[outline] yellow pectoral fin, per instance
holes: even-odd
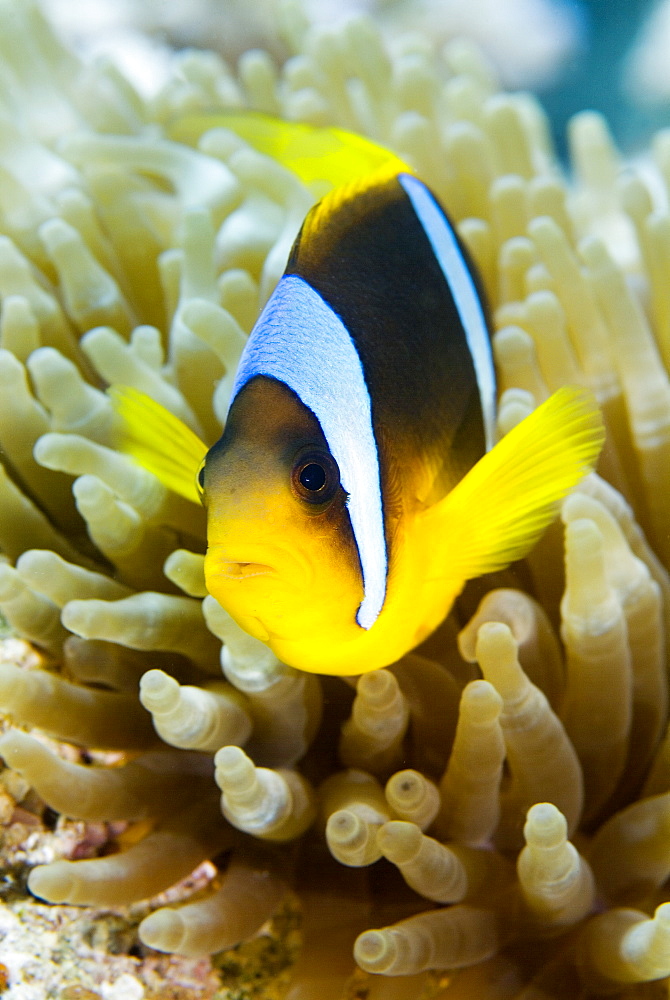
[[[437,569],[440,575],[466,580],[497,570],[526,555],[556,514],[558,504],[594,466],[603,444],[605,432],[600,411],[594,397],[587,391],[570,386],[558,391],[510,432],[472,468],[447,496],[424,515],[430,524],[430,532],[440,553],[444,553],[444,566]]]
[[[259,112],[247,111],[231,111],[220,113],[187,115],[171,124],[167,129],[169,138],[195,145],[204,132],[217,127],[228,128],[258,151],[274,159],[297,175],[302,182],[309,186],[316,184],[319,197],[324,193],[324,184],[335,188],[356,178],[392,164],[397,171],[410,171],[409,167],[392,152],[361,136],[335,127],[318,127],[303,123],[285,121]]]
[[[197,504],[201,502],[196,483],[197,474],[208,448],[179,418],[145,394],[129,386],[113,385],[108,390],[114,409],[120,420],[120,427],[118,444],[119,450],[133,457],[138,463],[151,472],[169,489]]]

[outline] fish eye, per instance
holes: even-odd
[[[199,467],[196,477],[196,487],[198,492],[201,496],[204,492],[205,481],[205,467],[206,461],[204,458]]]
[[[322,465],[317,463],[311,463],[301,469],[299,476],[299,482],[304,489],[311,492],[317,492],[325,486],[327,475],[326,471]]]
[[[312,452],[300,455],[294,466],[292,474],[292,484],[294,491],[299,498],[311,504],[320,505],[330,502],[336,494],[340,484],[339,469],[334,459],[326,452]]]

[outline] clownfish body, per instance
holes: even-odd
[[[431,551],[435,543],[422,528],[421,515],[452,488],[484,453],[493,436],[495,377],[486,322],[470,268],[448,222],[425,186],[412,174],[382,170],[336,191],[312,210],[296,240],[285,273],[254,328],[240,363],[226,428],[220,441],[208,453],[201,478],[210,521],[206,574],[208,589],[245,629],[270,644],[281,659],[313,671],[358,673],[392,662],[423,639],[442,619],[464,581],[437,582]]]
[[[443,620],[467,579],[503,566],[524,555],[555,514],[556,505],[596,460],[604,437],[598,411],[589,395],[574,389],[561,390],[495,446],[495,375],[485,314],[476,277],[444,211],[422,182],[395,159],[334,190],[310,211],[295,242],[285,272],[258,319],[240,360],[224,434],[207,453],[197,476],[208,519],[207,588],[246,631],[267,643],[281,660],[302,670],[355,675],[392,663],[423,640]]]

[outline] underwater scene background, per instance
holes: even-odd
[[[9,627],[2,648],[0,991],[13,1000],[162,998],[340,1000],[667,997],[670,980],[670,752],[666,637],[670,612],[670,285],[670,132],[660,131],[634,165],[622,159],[600,114],[583,111],[568,125],[570,179],[559,165],[542,108],[527,92],[505,93],[481,51],[465,40],[434,47],[425,33],[399,31],[388,44],[373,19],[360,15],[339,28],[314,26],[296,3],[275,8],[285,60],[256,47],[229,65],[212,52],[193,49],[175,54],[160,90],[145,97],[108,58],[85,64],[62,45],[34,3],[2,0],[0,18],[0,606]],[[115,418],[105,387],[120,382],[150,394],[211,443],[220,435],[239,353],[316,193],[206,115],[242,106],[318,125],[337,125],[367,135],[405,158],[442,199],[477,264],[491,305],[500,392],[498,430],[502,436],[562,384],[585,385],[599,398],[609,436],[599,467],[565,502],[559,519],[522,564],[468,586],[447,622],[415,654],[355,681],[296,672],[239,629],[204,589],[204,516],[115,448]]]

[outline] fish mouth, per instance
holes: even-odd
[[[206,558],[206,576],[212,579],[217,579],[238,584],[251,579],[276,576],[276,569],[269,564],[258,560],[258,556],[265,557],[265,552],[261,547],[256,551],[248,547],[237,550],[214,544],[209,548]]]
[[[274,575],[275,571],[271,566],[262,563],[227,560],[217,560],[216,567],[216,573],[218,577],[229,580],[236,581],[240,581],[252,578],[266,576]]]

